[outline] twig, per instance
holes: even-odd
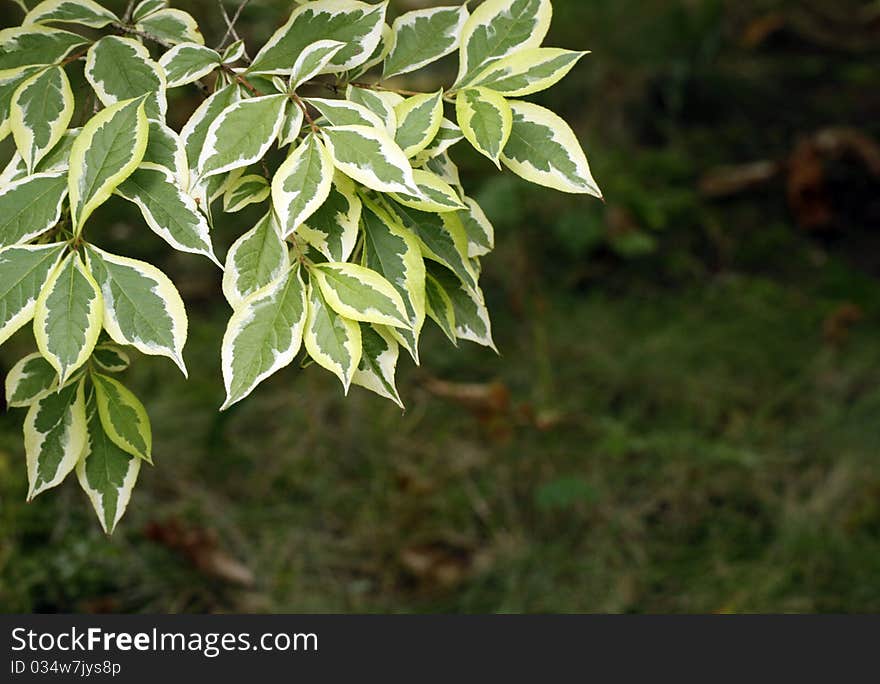
[[[227,40],[231,37],[237,40],[242,40],[235,29],[235,25],[244,9],[248,5],[251,0],[242,0],[231,19],[230,19],[224,6],[222,0],[218,0],[224,20],[227,25],[227,30],[219,44],[220,48],[224,47]]]

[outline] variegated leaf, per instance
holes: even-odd
[[[419,241],[425,257],[449,267],[463,282],[476,291],[478,285],[478,278],[468,257],[468,238],[460,219],[455,213],[438,214],[431,212],[424,212],[395,204],[395,212],[402,221],[404,226],[415,234]]]
[[[34,332],[38,348],[59,374],[59,382],[62,386],[70,376],[87,361],[98,340],[103,319],[103,305],[101,292],[95,280],[76,253],[70,253],[49,276],[36,301],[34,312]]]
[[[515,101],[510,103],[513,116],[513,129],[502,156],[503,163],[516,174],[531,182],[568,193],[589,194],[601,198],[602,194],[591,173],[587,159],[575,134],[565,121],[549,110],[529,102]]]
[[[511,106],[503,97],[492,91],[485,88],[469,88],[459,92],[456,101],[456,110],[458,122],[464,136],[479,152],[490,159],[500,168],[500,157],[511,134],[512,122]]]
[[[148,118],[164,120],[167,108],[166,90],[166,78],[163,68],[151,58],[145,46],[131,38],[116,36],[105,36],[90,47],[87,54],[85,69],[85,76],[95,91],[100,101],[106,106],[146,95],[145,110]]]
[[[249,69],[253,73],[287,75],[298,57],[307,47],[320,40],[331,40],[343,43],[345,47],[334,56],[328,65],[335,71],[344,71],[357,66],[369,58],[380,41],[388,1],[375,5],[353,0],[317,0],[295,8],[287,22],[276,31],[256,55]]]
[[[403,300],[393,285],[375,271],[352,263],[327,262],[313,265],[310,270],[311,279],[318,284],[325,300],[337,313],[351,320],[408,328],[410,325]]]
[[[272,181],[272,204],[278,216],[283,236],[290,235],[316,211],[325,201],[330,193],[333,176],[333,157],[315,133],[310,133],[303,142],[279,167]]]
[[[54,23],[72,23],[93,28],[102,28],[107,25],[119,21],[118,17],[110,10],[91,0],[43,0],[29,11],[22,22],[22,25]]]
[[[432,319],[456,347],[458,343],[458,339],[456,335],[455,312],[452,300],[433,275],[427,273],[426,280],[426,294],[427,314]]]
[[[155,165],[163,167],[172,173],[176,185],[182,189],[187,188],[189,180],[189,169],[186,154],[179,136],[175,131],[165,124],[157,120],[149,120],[149,130],[147,147],[142,160],[142,166]]]
[[[33,65],[53,64],[62,60],[77,48],[87,45],[87,40],[78,34],[58,29],[33,24],[30,25],[0,30],[0,74],[11,69]]]
[[[430,94],[425,94],[409,97],[395,107],[397,126],[395,137],[397,144],[401,147],[408,158],[414,157],[431,143],[439,131],[443,120],[443,90]]]
[[[385,78],[415,71],[455,51],[459,46],[464,25],[469,16],[466,4],[460,6],[438,7],[411,11],[401,15],[394,22],[392,26],[393,37],[391,50],[385,60],[383,73]]]
[[[205,255],[220,266],[214,253],[207,222],[199,211],[193,198],[181,191],[172,173],[163,167],[145,166],[136,170],[115,189],[117,194],[138,206],[145,221],[152,230],[174,248],[184,252]]]
[[[262,158],[278,135],[283,122],[287,97],[283,95],[270,95],[236,101],[221,112],[208,128],[198,163],[199,175],[205,177],[247,166]]]
[[[89,498],[104,532],[110,535],[122,517],[127,507],[141,467],[141,460],[118,447],[111,439],[101,422],[96,400],[93,396],[87,404],[87,443],[82,456],[76,466],[77,478],[81,487]]]
[[[50,393],[30,406],[24,424],[24,439],[29,487],[28,500],[61,483],[75,467],[85,448],[87,439],[84,380],[80,379],[56,392]]]
[[[487,0],[476,8],[463,27],[460,54],[460,66],[456,86],[468,85],[476,74],[489,64],[517,51],[540,46],[549,30],[552,14],[551,0]]]
[[[61,243],[44,245],[34,245],[12,246],[0,249],[0,345],[33,318],[37,298],[50,276],[57,266],[64,252],[65,245]]]
[[[359,366],[362,353],[362,343],[360,326],[357,322],[343,317],[327,304],[320,288],[313,281],[308,288],[308,313],[304,337],[304,345],[309,355],[317,364],[333,373],[340,379],[347,394],[354,374]]]
[[[11,407],[27,407],[58,389],[58,379],[56,371],[40,353],[32,353],[19,360],[7,373],[5,381],[5,393],[7,405]]]
[[[399,352],[398,342],[381,326],[377,326],[361,323],[362,353],[358,368],[352,378],[352,383],[365,388],[383,397],[390,399],[403,408],[404,406],[396,387],[395,376]]]
[[[258,384],[293,361],[301,346],[308,306],[305,287],[298,265],[288,269],[278,278],[243,301],[230,318],[222,343],[222,367],[227,396],[221,411],[249,395]]]
[[[222,285],[224,295],[233,308],[238,308],[246,298],[279,278],[288,268],[290,264],[288,251],[271,212],[266,215],[251,229],[234,242],[227,255]]]
[[[132,392],[116,379],[93,371],[90,375],[95,389],[95,396],[100,422],[108,438],[120,449],[131,455],[152,464],[152,433],[149,418],[143,405]]]
[[[345,47],[344,43],[334,40],[318,40],[304,48],[297,58],[290,73],[290,89],[294,90],[317,75],[323,73],[335,56]],[[331,66],[331,70],[336,69]]]
[[[490,65],[473,79],[472,85],[487,88],[508,97],[521,97],[547,89],[562,79],[587,52],[577,52],[555,48],[546,48],[542,47],[518,51]]]
[[[383,120],[366,106],[352,101],[339,99],[307,98],[306,102],[315,107],[332,126],[347,126],[351,125],[370,126],[383,130],[386,128]]]
[[[186,152],[189,169],[195,169],[203,149],[207,133],[211,125],[225,109],[240,100],[240,90],[236,84],[231,84],[220,89],[201,103],[181,130],[180,138]]]
[[[466,205],[462,201],[455,190],[447,183],[432,172],[418,169],[413,171],[416,184],[420,192],[418,196],[403,194],[392,194],[394,199],[405,206],[423,211],[441,213],[466,209]]]
[[[455,325],[455,334],[457,338],[467,340],[491,348],[497,352],[492,336],[490,319],[483,295],[479,288],[475,289],[466,285],[453,273],[447,269],[436,264],[428,264],[428,274],[445,293],[453,305]]]
[[[468,256],[472,258],[487,254],[494,249],[494,227],[478,203],[473,198],[465,197],[464,199],[467,209],[458,213],[467,235],[468,243]]]
[[[63,171],[26,176],[5,186],[0,189],[0,247],[8,246],[27,242],[51,229],[60,219],[63,202],[68,192],[66,175]]]
[[[164,42],[173,44],[188,43],[204,44],[204,39],[194,18],[187,12],[172,8],[164,8],[153,12],[137,21],[135,28]]]
[[[72,221],[75,234],[79,234],[84,223],[94,210],[109,198],[116,187],[132,173],[141,162],[146,149],[149,129],[143,97],[116,103],[100,111],[87,122],[74,142],[71,150],[68,182]]]
[[[175,46],[163,54],[158,62],[165,73],[168,88],[173,88],[192,83],[206,76],[219,67],[222,62],[221,57],[216,51],[197,43],[182,43]]]
[[[74,99],[65,71],[59,67],[52,67],[30,78],[19,86],[13,96],[10,106],[10,125],[17,148],[29,172],[33,173],[36,166],[62,138],[73,115]]]
[[[118,373],[127,369],[130,364],[130,359],[126,351],[118,345],[105,343],[97,345],[92,355],[92,360],[98,369],[108,372]]]
[[[263,176],[255,174],[249,174],[240,177],[229,184],[223,194],[223,210],[227,213],[235,213],[249,205],[262,203],[270,196],[271,190],[269,183]]]
[[[187,371],[182,356],[187,335],[188,321],[183,301],[170,279],[156,267],[141,261],[112,254],[88,244],[86,252],[89,266],[103,296],[103,325],[115,343],[133,346],[144,354],[164,356],[173,360],[185,375]]]
[[[425,318],[425,267],[418,241],[411,232],[406,230],[391,216],[372,202],[367,202],[363,214],[364,244],[363,264],[381,275],[397,290],[403,301],[409,328],[391,328],[389,332],[403,344],[417,363],[419,359],[418,350],[418,341]]]
[[[322,254],[330,261],[344,262],[348,260],[357,243],[359,224],[362,211],[362,203],[356,192],[356,187],[353,181],[339,171],[333,175],[333,182],[327,199],[306,221],[296,229],[296,235]]]
[[[396,93],[384,91],[378,91],[348,85],[346,91],[347,100],[364,106],[378,116],[389,134],[394,135],[397,128],[397,122],[395,108],[404,98]]]
[[[383,130],[365,126],[343,126],[323,128],[322,134],[333,158],[336,168],[367,187],[382,192],[400,192],[417,194],[411,166],[402,150]]]

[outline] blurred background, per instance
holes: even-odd
[[[839,0],[557,0],[548,45],[592,51],[559,86],[531,98],[563,114],[582,140],[608,204],[530,186],[458,145],[452,156],[496,227],[498,250],[484,261],[484,283],[500,354],[466,343],[453,349],[435,326],[425,328],[420,369],[401,356],[399,386],[407,412],[356,387],[346,400],[335,377],[315,367],[281,371],[241,405],[221,415],[219,344],[229,311],[219,291],[220,272],[205,259],[169,252],[122,200],[107,203],[93,219],[93,239],[103,247],[160,264],[178,284],[190,312],[189,382],[164,360],[138,357],[126,376],[148,407],[154,426],[156,467],[143,469],[127,514],[112,538],[105,537],[75,479],[27,504],[21,409],[0,414],[0,610],[10,611],[163,612],[849,612],[880,611],[880,3]],[[291,2],[252,0],[237,23],[252,52],[287,16]],[[178,5],[197,16],[209,46],[226,30],[214,0],[187,0]],[[245,212],[219,221],[214,238],[220,253],[256,219]],[[405,82],[424,91],[453,80],[453,59]],[[3,371],[35,345],[25,329],[0,350]],[[198,102],[194,92],[180,89],[168,119],[178,129]],[[448,2],[391,0],[392,13]],[[2,9],[3,25],[16,25],[21,12],[9,2]]]

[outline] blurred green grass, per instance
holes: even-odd
[[[739,42],[744,25],[771,12],[800,11],[799,3],[752,1],[733,5],[712,0],[558,0],[550,44],[594,50],[566,82],[538,99],[568,116],[584,142],[609,204],[554,194],[493,173],[475,155],[455,154],[498,230],[498,251],[485,260],[485,286],[501,356],[468,344],[454,350],[435,329],[425,334],[422,369],[402,360],[399,383],[407,412],[355,388],[345,399],[335,379],[316,368],[281,372],[236,409],[220,415],[219,339],[228,311],[218,295],[219,276],[206,262],[168,253],[121,203],[105,206],[95,218],[102,246],[159,262],[178,282],[190,307],[189,382],[162,361],[139,358],[127,376],[147,403],[154,425],[156,468],[144,469],[127,516],[112,539],[103,536],[74,480],[26,505],[20,410],[0,416],[0,606],[5,611],[704,612],[856,612],[880,610],[880,272],[870,261],[868,220],[829,240],[805,234],[794,225],[779,184],[723,203],[706,200],[695,188],[705,170],[719,164],[785,156],[799,137],[829,124],[858,126],[877,136],[879,123],[868,115],[877,93],[866,88],[865,59],[843,52],[782,44],[748,50]],[[254,3],[240,28],[256,44],[279,21],[282,3]],[[495,398],[476,409],[432,392],[435,379],[478,386]],[[250,224],[239,216],[218,227],[217,242],[225,247]],[[0,354],[6,368],[33,344],[22,332]],[[842,307],[858,307],[862,320],[828,330]],[[192,3],[196,17],[212,16],[214,4]],[[207,36],[223,34],[216,15],[203,28]]]

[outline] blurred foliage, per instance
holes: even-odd
[[[120,202],[101,208],[107,248],[157,260],[178,282],[191,311],[188,383],[163,362],[139,358],[127,376],[148,404],[155,428],[156,467],[145,471],[125,521],[111,539],[104,538],[73,481],[27,505],[19,411],[0,418],[0,609],[15,611],[751,612],[880,611],[880,258],[877,180],[846,155],[826,166],[824,190],[836,220],[821,231],[804,230],[787,195],[793,148],[823,128],[847,126],[880,139],[880,9],[875,3],[768,0],[558,0],[549,44],[594,50],[560,86],[538,99],[575,122],[608,204],[531,188],[463,150],[453,154],[497,228],[499,251],[485,261],[487,291],[501,357],[469,345],[453,350],[436,330],[425,336],[425,368],[402,364],[400,387],[406,413],[357,389],[345,400],[332,379],[310,369],[281,373],[229,413],[215,413],[222,397],[218,353],[227,308],[214,294],[219,276],[204,260],[169,254]],[[768,159],[780,169],[762,184],[718,198],[700,191],[701,180],[714,169]],[[252,2],[243,13],[238,31],[254,45],[283,20],[289,2]],[[188,1],[210,43],[226,30],[213,2]],[[218,249],[226,248],[254,217],[246,214],[218,227]],[[23,332],[1,354],[5,368],[33,345]],[[197,100],[185,93],[177,103],[184,119]],[[401,10],[432,3],[394,0]]]

